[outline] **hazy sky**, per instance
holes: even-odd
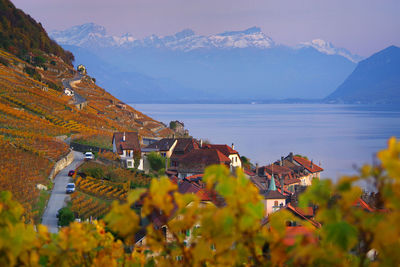
[[[14,4],[41,22],[48,31],[56,29],[64,29],[72,26],[89,22],[94,22],[107,28],[108,33],[118,35],[128,32],[139,38],[153,34],[164,35],[171,34],[189,27],[199,34],[211,34],[231,30],[240,30],[255,26],[261,27],[264,33],[270,36],[275,42],[290,45],[318,38],[330,41],[336,46],[346,48],[352,52],[367,56],[390,45],[400,46],[400,0],[78,0],[11,0]]]

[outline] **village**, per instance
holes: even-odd
[[[160,140],[153,140],[148,144],[144,144],[136,132],[116,132],[113,137],[113,152],[118,154],[122,165],[126,168],[134,168],[136,159],[141,161],[137,164],[139,171],[148,172],[151,168],[147,155],[156,153],[165,159],[165,175],[176,185],[180,194],[196,194],[202,202],[218,206],[224,206],[224,200],[211,190],[206,189],[202,178],[207,167],[213,165],[225,165],[234,176],[239,168],[244,174],[257,188],[263,200],[264,212],[264,225],[268,222],[268,215],[285,208],[301,221],[316,228],[322,227],[315,217],[318,207],[314,205],[302,209],[298,205],[299,196],[312,184],[314,179],[319,179],[323,169],[312,161],[303,156],[290,153],[279,158],[274,162],[261,166],[253,165],[248,162],[244,163],[242,159],[246,160],[235,148],[234,144],[229,145],[223,144],[209,144],[191,137],[181,138],[164,138]],[[289,245],[294,243],[296,234],[306,236],[312,232],[297,222],[287,222],[287,237],[284,241]],[[165,217],[161,214],[154,214],[151,219],[155,228],[162,229],[166,239],[171,238],[164,223],[174,217]],[[360,198],[355,205],[369,212],[374,211],[365,201]],[[136,244],[143,244],[145,237],[145,230],[137,236]],[[136,155],[141,154],[140,160]],[[190,233],[186,237],[190,240]]]
[[[307,208],[299,207],[299,196],[312,184],[314,179],[320,180],[323,168],[305,155],[290,153],[286,155],[277,155],[275,161],[263,164],[253,164],[244,156],[237,151],[234,144],[215,144],[191,137],[183,122],[177,121],[171,121],[168,128],[164,124],[160,129],[157,125],[155,132],[170,130],[167,138],[149,134],[139,128],[140,131],[134,131],[114,132],[112,139],[112,152],[117,158],[119,167],[128,170],[141,174],[149,179],[156,177],[167,176],[172,183],[176,184],[178,192],[182,194],[193,194],[200,198],[201,202],[205,205],[225,206],[224,199],[212,190],[207,189],[203,179],[206,168],[213,165],[224,165],[234,177],[240,171],[257,189],[262,199],[264,218],[261,223],[267,225],[271,214],[283,209],[289,212],[299,220],[287,222],[287,236],[284,241],[288,246],[294,243],[296,236],[301,235],[307,237],[309,242],[317,242],[313,238],[309,229],[304,225],[310,225],[315,228],[320,228],[322,224],[315,219],[318,206],[310,204]],[[175,219],[175,216],[166,216],[160,213],[153,214],[135,237],[135,242],[138,246],[145,244],[146,227],[150,222],[157,229],[162,231],[167,240],[173,240],[167,229],[167,222]],[[90,181],[86,182],[86,173],[80,173],[78,189],[96,196],[95,192],[89,192],[85,187],[84,183],[91,185]],[[367,212],[374,212],[373,208],[361,198],[353,204]],[[124,200],[128,192],[128,187],[132,188],[132,181],[129,186],[123,185],[124,190],[114,192],[116,199]],[[78,94],[66,86],[64,94],[75,98],[75,103],[81,105],[77,98]],[[86,67],[80,64],[77,69],[80,75],[75,80],[87,75]],[[88,149],[96,151],[96,147],[84,146],[80,145],[80,151],[84,152]],[[141,210],[141,205],[139,201],[134,205],[136,209]],[[103,187],[99,184],[100,192],[109,190]],[[87,159],[92,159],[94,155],[90,152]],[[141,125],[147,125],[148,121],[143,121]],[[191,240],[189,232],[186,240]],[[101,164],[110,164],[103,160]],[[100,217],[104,213],[97,213]],[[105,193],[110,195],[113,191]],[[124,102],[119,104],[125,106]],[[75,142],[74,146],[78,146]]]

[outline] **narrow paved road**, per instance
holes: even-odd
[[[74,161],[69,165],[57,174],[54,180],[54,184],[52,192],[45,211],[42,218],[42,223],[48,227],[50,232],[54,233],[58,233],[58,220],[56,216],[59,209],[65,206],[68,195],[66,193],[66,187],[67,183],[69,183],[71,179],[68,175],[69,170],[75,169],[79,164],[83,162],[84,156],[82,153],[74,151]]]

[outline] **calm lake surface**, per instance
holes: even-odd
[[[387,139],[392,136],[400,137],[400,107],[387,106],[341,105],[306,104],[161,104],[130,104],[136,109],[154,118],[167,124],[172,120],[183,121],[192,136],[209,140],[213,143],[229,144],[233,143],[240,154],[250,158],[252,162],[264,165],[279,159],[290,152],[305,155],[314,160],[316,164],[320,163],[325,170],[322,174],[322,177],[335,179],[342,174],[354,174],[356,166],[372,162],[375,152],[386,147]]]

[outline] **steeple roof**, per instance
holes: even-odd
[[[271,181],[269,185],[268,191],[275,191],[277,190],[274,177],[273,173],[272,172]]]

